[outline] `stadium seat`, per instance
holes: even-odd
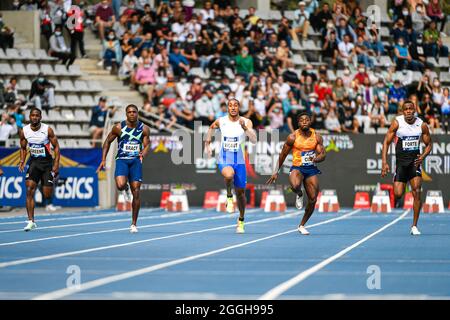
[[[95,106],[96,102],[95,101],[91,95],[81,95],[81,99],[80,97],[81,102],[80,106],[87,107],[91,107]]]
[[[61,90],[65,92],[72,92],[77,91],[74,86],[72,82],[73,81],[67,80],[61,80]]]
[[[61,76],[68,76],[70,75],[68,70],[67,69],[65,65],[60,64],[56,64],[55,67],[55,74]]]
[[[57,60],[57,58],[49,56],[45,50],[41,49],[38,49],[34,51],[34,55],[37,60],[45,60],[49,61],[53,60]]]
[[[93,80],[89,80],[88,83],[88,87],[89,87],[91,91],[96,92],[101,92],[103,90],[101,84],[97,81]]]
[[[67,124],[58,123],[57,125],[56,123],[56,134],[58,135],[62,135],[66,136],[67,135],[71,135],[71,133]]]
[[[68,94],[70,95],[67,95],[67,102],[69,106],[73,107],[77,107],[81,104],[80,100],[77,95],[72,94]]]
[[[34,54],[33,53],[31,49],[23,48],[24,49],[19,49],[20,56],[25,60],[35,60]]]
[[[79,140],[78,141],[78,148],[91,148],[91,146],[90,141],[81,139]]]
[[[5,53],[1,47],[0,49],[0,60],[6,60],[7,58]]]
[[[77,92],[82,93],[80,92],[86,91],[86,92],[90,91],[86,82],[82,80],[75,80],[74,85],[75,88]]]
[[[69,109],[65,109],[61,111],[62,119],[63,120],[69,122],[74,121],[78,121],[78,119],[76,119],[73,112]]]
[[[60,112],[53,109],[48,111],[48,115],[47,116],[48,120],[54,122],[60,120],[61,116]]]
[[[18,50],[14,48],[7,48],[6,51],[6,55],[7,59],[14,60],[22,60],[22,57],[20,55]]]
[[[85,111],[80,109],[76,109],[75,112],[75,118],[79,121],[83,122],[90,121],[90,117],[88,115]]]
[[[12,64],[12,70],[14,75],[27,75],[27,72],[23,64],[21,63],[16,63]]]
[[[70,65],[69,68],[69,74],[73,76],[81,76],[82,74],[81,69],[79,65]]]
[[[55,72],[53,68],[50,64],[43,64],[40,66],[40,70],[44,75],[49,76],[54,76],[55,74]]]
[[[0,63],[0,74],[5,75],[10,75],[14,74],[9,63]]]
[[[18,82],[18,86],[20,89],[21,90],[25,90],[27,91],[31,89],[31,81],[28,79],[19,79]]]
[[[31,63],[26,66],[26,70],[28,75],[32,75],[34,76],[38,74],[39,72],[39,67],[38,65],[34,63]]]
[[[60,107],[64,107],[68,106],[68,104],[64,95],[57,95],[59,94],[55,95],[55,100],[56,106]]]

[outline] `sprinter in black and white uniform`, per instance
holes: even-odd
[[[406,183],[410,182],[411,187],[414,200],[414,215],[413,224],[411,231],[411,235],[421,235],[417,227],[421,206],[421,194],[422,176],[421,165],[426,156],[432,151],[432,143],[429,128],[422,120],[415,116],[416,111],[416,107],[412,101],[405,101],[403,105],[403,115],[396,117],[393,121],[384,140],[382,154],[382,178],[390,171],[387,159],[388,150],[391,143],[396,139],[396,166],[394,180],[394,192],[396,203],[403,195],[405,191]],[[422,154],[420,148],[421,142],[425,143],[425,147]]]
[[[53,191],[54,177],[58,174],[59,168],[60,153],[59,144],[52,128],[41,122],[42,114],[40,109],[34,108],[29,112],[30,124],[26,125],[19,133],[20,139],[20,156],[19,171],[23,173],[25,166],[25,161],[27,154],[27,145],[29,148],[30,157],[28,163],[28,169],[26,175],[26,181],[27,193],[26,206],[28,217],[28,222],[24,230],[29,231],[38,227],[34,221],[34,197],[37,186],[41,182],[43,189],[43,197],[48,200],[52,197]],[[51,145],[53,147],[54,159],[51,153]]]

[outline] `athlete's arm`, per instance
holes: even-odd
[[[52,128],[49,127],[48,130],[48,137],[53,147],[54,153],[54,161],[52,171],[55,176],[56,176],[59,171],[60,155],[60,150],[59,143],[55,134]]]
[[[4,175],[3,174],[3,171],[1,167],[0,168],[0,176]]]
[[[432,148],[432,141],[430,132],[428,127],[426,123],[422,123],[422,141],[424,142],[425,146],[424,150],[423,150],[422,154],[418,155],[418,156],[414,163],[416,167],[422,164],[423,161],[427,155],[431,152]]]
[[[279,156],[277,169],[276,170],[266,183],[267,184],[271,184],[275,182],[277,180],[279,172],[280,171],[285,160],[287,156],[291,151],[292,147],[294,146],[295,140],[295,134],[290,134],[287,139],[283,146],[282,150]]]
[[[387,155],[389,147],[394,139],[396,132],[397,131],[399,126],[398,121],[394,119],[386,135],[383,143],[382,154],[382,177],[385,177],[390,170],[389,165],[387,162]]]
[[[253,129],[253,124],[251,120],[245,118],[241,118],[239,122],[241,126],[252,143],[255,144],[257,143],[257,138],[256,133]]]
[[[144,157],[146,157],[149,151],[150,146],[150,142],[149,138],[150,132],[149,128],[146,126],[144,126],[143,133],[143,149],[140,153],[141,162]]]
[[[208,157],[211,157],[212,153],[210,146],[212,135],[214,130],[219,128],[219,119],[216,119],[211,125],[208,130],[205,141],[205,152],[207,153]]]
[[[20,158],[19,165],[18,167],[20,172],[22,172],[24,171],[26,155],[27,153],[27,140],[26,140],[24,135],[23,130],[19,130],[20,146]]]
[[[314,159],[313,160],[314,163],[318,163],[324,161],[326,157],[326,151],[323,144],[323,140],[322,136],[318,133],[316,131],[316,138],[317,142],[316,149],[315,148],[316,155]]]
[[[111,132],[108,135],[103,145],[102,152],[102,160],[97,170],[97,173],[105,167],[106,162],[106,158],[110,148],[111,143],[117,138],[120,136],[121,131],[118,125],[116,125],[112,128]]]

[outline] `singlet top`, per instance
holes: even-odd
[[[118,149],[116,159],[134,159],[139,157],[139,154],[143,147],[143,134],[144,126],[142,122],[138,121],[136,128],[131,128],[127,126],[126,121],[121,121],[121,134],[118,140]]]
[[[31,129],[31,123],[23,127],[23,133],[26,140],[29,146],[30,156],[30,161],[37,161],[35,160],[44,161],[51,161],[52,159],[50,144],[48,137],[48,133],[49,127],[47,124],[41,123],[39,130],[35,131]]]
[[[403,115],[395,117],[399,125],[396,134],[396,160],[398,165],[405,165],[407,166],[414,162],[420,152],[420,141],[422,133],[422,125],[423,121],[419,118],[416,118],[414,124],[408,124],[405,120]]]
[[[245,162],[244,151],[245,153],[245,132],[241,126],[239,120],[235,121],[231,121],[228,115],[219,118],[219,126],[221,133],[221,146],[218,163],[223,164],[244,164]]]
[[[317,144],[316,134],[314,129],[310,129],[311,133],[310,137],[306,137],[301,134],[300,129],[295,130],[295,140],[294,145],[292,149],[293,159],[292,166],[313,166],[316,164],[312,161],[316,155],[315,151]]]

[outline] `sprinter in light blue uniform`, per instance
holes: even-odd
[[[227,192],[227,212],[233,212],[233,206],[232,183],[234,184],[240,215],[237,224],[236,233],[244,233],[244,221],[246,201],[245,194],[246,182],[245,147],[245,139],[247,135],[252,143],[256,143],[256,135],[253,129],[253,124],[249,119],[239,116],[239,111],[240,103],[235,98],[228,101],[228,115],[217,119],[209,128],[205,144],[205,149],[210,157],[212,153],[210,147],[211,138],[214,129],[220,129],[221,133],[221,146],[218,161],[218,167],[225,180]]]
[[[136,226],[140,207],[140,189],[142,181],[142,160],[148,154],[149,148],[149,128],[138,120],[138,109],[136,105],[131,104],[126,107],[126,120],[114,126],[103,144],[103,150],[102,161],[98,168],[97,172],[103,169],[106,163],[106,158],[111,144],[117,137],[118,143],[118,150],[116,158],[116,166],[115,175],[116,185],[119,191],[124,192],[127,199],[129,198],[128,193],[129,188],[131,187],[132,199],[132,223],[130,229],[131,234],[139,231]]]

